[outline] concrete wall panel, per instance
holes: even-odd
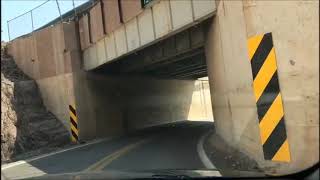
[[[39,63],[40,78],[44,78],[56,75],[56,67],[54,59],[53,46],[51,32],[52,34],[52,28],[49,27],[36,32],[35,33],[37,44],[37,52]]]
[[[105,44],[105,40],[103,39],[97,42],[97,55],[98,65],[100,65],[106,62],[107,61],[107,57]]]
[[[119,28],[114,32],[115,40],[117,55],[118,56],[122,55],[128,51],[127,49],[127,45],[126,36],[125,27],[123,26],[120,28]]]
[[[83,52],[84,62],[84,69],[86,70],[90,70],[94,68],[95,68],[98,63],[97,54],[97,48],[95,44],[94,46],[92,46],[87,49]]]
[[[90,66],[89,65],[90,58],[89,57],[89,48],[86,49],[82,51],[84,52],[82,53],[83,57],[83,69],[87,70],[87,68],[88,70]]]
[[[25,38],[21,38],[19,45],[19,52],[20,60],[19,67],[24,73],[28,75],[27,61],[28,55],[27,56],[28,52],[28,49],[26,48],[27,46],[27,39]]]
[[[106,33],[108,34],[110,33],[120,26],[121,26],[120,17],[118,0],[104,0],[103,3],[104,19],[105,21],[104,26],[105,24]]]
[[[74,72],[80,69],[81,61],[81,53],[78,51],[69,51],[65,53],[64,54],[65,72],[63,73],[69,73]]]
[[[120,0],[122,12],[123,21],[126,22],[130,20],[136,16],[144,10],[141,7],[141,1],[139,0]]]
[[[32,60],[34,55],[33,42],[33,37],[31,36],[29,36],[25,38],[26,40],[26,47],[25,47],[27,50],[26,58],[27,57],[25,62],[26,64],[26,69],[27,69],[26,71],[28,76],[32,78],[33,78],[33,62]]]
[[[88,15],[85,15],[81,17],[79,21],[79,31],[80,41],[81,49],[83,50],[89,47],[91,43],[90,42],[89,26]]]
[[[103,38],[104,34],[103,27],[104,29],[103,25],[102,14],[101,8],[101,4],[99,1],[90,11],[90,26],[92,42],[95,43],[99,40]]]
[[[165,35],[171,31],[172,29],[170,10],[170,6],[169,1],[165,1],[163,0],[153,6],[152,8],[154,20],[154,24],[155,30],[156,38],[159,38]]]
[[[147,44],[155,39],[155,35],[153,23],[152,10],[150,9],[146,9],[137,17],[138,19],[138,26],[140,35],[140,39],[141,45]]]
[[[112,59],[117,57],[116,50],[115,40],[114,33],[110,33],[107,37],[106,35],[105,41],[106,51],[108,61],[112,60]]]
[[[193,21],[192,12],[192,7],[191,0],[176,0],[178,1],[172,0],[174,1],[170,1],[170,6],[171,10],[172,18],[173,29],[177,29],[192,22]]]
[[[192,0],[193,9],[194,15],[194,20],[196,20],[207,15],[211,13],[216,10],[215,1],[213,0]]]
[[[63,74],[64,72],[65,67],[64,64],[64,53],[65,47],[63,30],[63,26],[62,24],[58,24],[52,27],[52,45],[53,57],[55,61],[56,68],[56,74]]]
[[[32,53],[33,51],[33,59],[32,63],[33,62],[32,66],[33,72],[33,77],[35,80],[40,78],[39,60],[37,50],[37,44],[36,37],[34,34],[32,37],[32,46],[31,46],[33,50]]]
[[[67,51],[74,51],[74,50],[78,51],[80,48],[80,43],[77,36],[77,31],[79,31],[80,30],[76,28],[75,22],[71,21],[72,22],[64,23],[63,24],[63,29],[65,49]]]
[[[140,46],[140,40],[139,33],[138,29],[137,18],[134,18],[129,21],[129,22],[125,24],[126,35],[127,39],[128,51],[134,50]]]

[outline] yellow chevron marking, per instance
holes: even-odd
[[[257,102],[266,87],[271,79],[273,75],[276,71],[277,69],[275,57],[275,53],[274,48],[272,48],[263,65],[254,80],[253,84],[256,101]]]
[[[78,131],[71,123],[71,129],[76,133],[74,134],[78,135]]]
[[[287,138],[275,155],[272,159],[272,161],[275,161],[290,162],[291,160],[289,146],[289,145]]]
[[[284,115],[283,111],[282,100],[280,93],[279,93],[274,101],[265,115],[262,119],[259,125],[260,129],[261,140],[262,144],[264,144],[275,128],[283,116]]]
[[[256,35],[258,36],[251,37],[248,41],[248,50],[249,60],[251,61],[252,58],[260,43],[263,37],[263,35]]]
[[[71,137],[71,141],[73,142],[77,142],[77,141],[72,135]]]
[[[77,123],[77,118],[70,110],[69,114],[73,120]]]

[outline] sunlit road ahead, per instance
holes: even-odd
[[[73,149],[25,162],[17,162],[16,165],[3,166],[2,171],[4,175],[10,178],[19,178],[43,175],[44,174],[51,174],[77,172],[85,172],[113,170],[128,171],[154,170],[165,169],[206,169],[206,166],[201,157],[201,140],[204,135],[213,128],[212,122],[195,122],[188,122],[178,123],[155,127],[151,128],[124,136],[89,144],[81,145],[77,148]]]

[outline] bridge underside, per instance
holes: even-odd
[[[122,58],[102,65],[93,70],[94,72],[105,74],[150,76],[151,77],[174,79],[196,79],[207,76],[207,66],[204,48],[205,40],[205,33],[208,22],[204,22],[195,27],[192,27],[143,49]]]

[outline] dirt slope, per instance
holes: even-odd
[[[13,160],[24,158],[42,153],[51,151],[63,146],[69,144],[69,132],[53,114],[47,111],[43,104],[40,93],[35,81],[26,76],[16,65],[12,59],[8,57],[1,50],[1,163]]]

